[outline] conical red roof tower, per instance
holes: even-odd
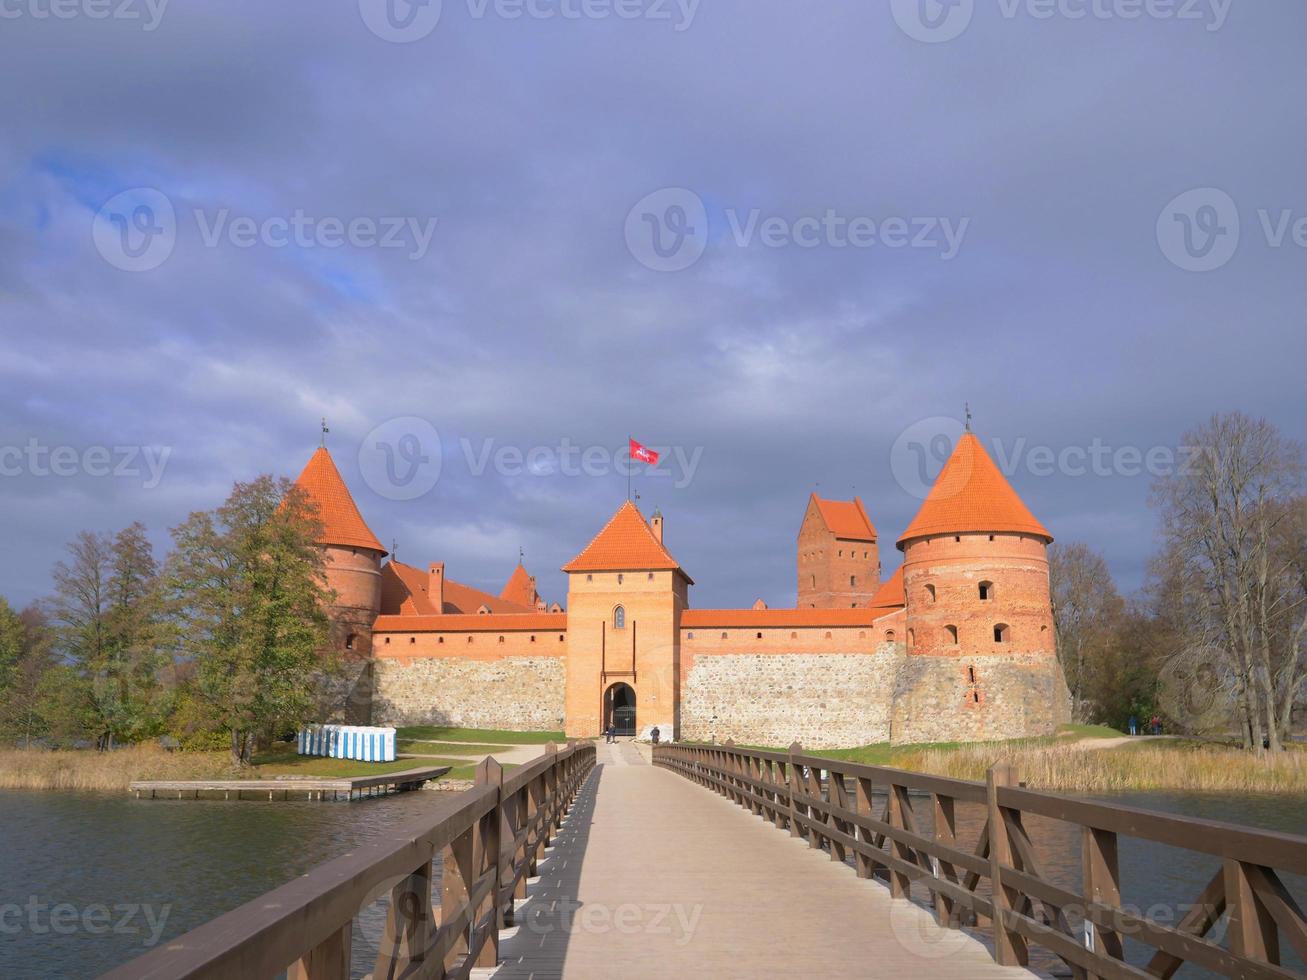
[[[1042,537],[1046,543],[1054,539],[1018,496],[974,434],[967,431],[959,441],[917,514],[897,542],[899,549],[909,540],[936,535],[975,533],[1018,533]]]
[[[314,453],[298,478],[296,483],[317,506],[319,519],[323,527],[322,545],[369,549],[385,554],[384,548],[365,522],[327,449],[321,446]]]

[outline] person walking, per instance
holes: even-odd
[[[1138,721],[1135,715],[1132,714],[1129,718],[1128,723],[1128,731],[1129,735],[1134,736],[1138,734]]]
[[[651,733],[652,743],[655,745],[659,744],[660,738],[660,730],[658,727],[654,727]]]

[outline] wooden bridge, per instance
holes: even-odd
[[[1282,876],[1307,874],[1307,839],[1025,790],[1008,767],[995,767],[981,784],[803,755],[703,746],[572,743],[507,776],[492,758],[482,763],[474,789],[433,803],[431,813],[169,943],[109,974],[118,978],[243,977],[341,978],[492,977],[496,978],[809,977],[1015,978],[1050,972],[1081,978],[1169,978],[1184,969],[1240,978],[1300,978],[1307,955],[1307,925]],[[1179,921],[1150,918],[1121,900],[1131,869],[1121,867],[1119,844],[1132,837],[1203,855],[1216,869],[1205,887],[1173,897]],[[1027,823],[1053,820],[1077,830],[1081,874],[1073,887],[1043,872]]]

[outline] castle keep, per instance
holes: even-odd
[[[882,583],[877,532],[862,502],[809,499],[797,541],[797,608],[694,609],[690,601],[691,579],[664,542],[664,518],[656,511],[649,520],[628,500],[562,570],[568,574],[567,607],[546,604],[520,562],[498,596],[447,579],[442,561],[420,568],[390,559],[364,520],[325,448],[316,451],[298,481],[320,509],[330,584],[337,594],[335,640],[368,683],[361,684],[373,722],[562,731],[573,737],[595,737],[610,723],[629,733],[646,734],[656,725],[664,737],[784,746],[797,739],[812,747],[997,739],[1049,733],[1070,717],[1066,687],[1055,655],[1046,548],[1053,538],[1019,498],[973,434],[964,434],[913,521],[896,541],[903,565]]]

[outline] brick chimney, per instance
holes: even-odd
[[[655,509],[651,519],[651,529],[655,537],[659,543],[663,543],[663,516],[660,510]]]
[[[443,614],[444,596],[445,566],[444,562],[430,563],[429,570],[429,578],[427,591],[429,600],[437,614]]]

